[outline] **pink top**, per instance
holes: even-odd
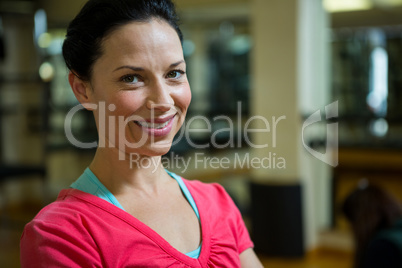
[[[239,211],[225,190],[219,184],[207,184],[196,181],[183,180],[191,193],[199,210],[202,233],[202,249],[198,259],[194,259],[178,251],[173,247],[157,233],[134,217],[110,203],[102,199],[75,189],[67,189],[61,191],[56,201],[42,209],[34,219],[26,225],[21,240],[21,267],[174,267],[240,267],[239,254],[253,245]]]

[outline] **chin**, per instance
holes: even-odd
[[[171,148],[171,143],[165,145],[161,145],[155,146],[157,145],[144,146],[138,150],[136,150],[129,153],[135,153],[146,156],[152,157],[157,156],[161,156],[167,154]]]
[[[150,152],[145,154],[145,155],[152,156],[162,156],[168,153],[170,149],[170,146],[169,148],[163,149],[161,149],[149,151]]]

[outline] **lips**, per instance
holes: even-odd
[[[148,119],[141,121],[134,121],[137,125],[141,127],[143,131],[153,136],[164,136],[170,133],[173,123],[174,119],[176,116],[176,114],[162,118]]]
[[[150,123],[143,121],[136,121],[137,124],[141,126],[146,128],[157,129],[161,129],[167,126],[170,120],[164,123],[160,124],[154,123]]]

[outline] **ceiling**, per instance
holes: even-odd
[[[322,0],[325,8],[330,12],[331,24],[332,28],[347,27],[375,26],[384,25],[402,25],[402,0]],[[184,20],[207,21],[226,18],[238,18],[247,19],[249,16],[251,3],[257,0],[175,0],[182,17]],[[32,14],[39,7],[45,8],[48,18],[50,27],[65,27],[87,0],[0,0],[0,14]],[[284,1],[282,0],[264,0],[271,1],[274,5],[276,1]]]

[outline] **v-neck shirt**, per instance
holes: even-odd
[[[70,187],[96,196],[108,202],[125,211],[125,210],[114,195],[104,186],[93,172],[92,172],[89,167],[84,170],[82,175],[74,182],[70,186]],[[198,209],[191,194],[188,190],[181,177],[172,172],[166,170],[170,177],[176,180],[182,192],[191,206],[195,213],[199,220],[199,214]],[[201,244],[198,248],[185,254],[193,258],[198,258],[201,251]]]
[[[197,259],[188,256],[179,251],[156,232],[130,214],[107,201],[98,197],[73,188],[62,190],[56,201],[43,208],[25,227],[21,238],[20,249],[21,267],[41,267],[45,264],[48,268],[57,267],[171,267],[201,268],[210,267],[241,267],[239,255],[245,250],[253,245],[239,211],[234,203],[223,187],[215,183],[209,184],[194,180],[182,180],[191,194],[198,209],[201,223],[202,245],[200,254]]]

